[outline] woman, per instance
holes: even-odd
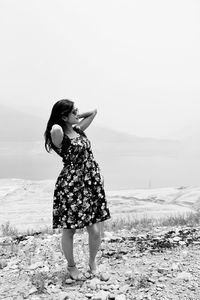
[[[77,229],[86,227],[89,235],[89,268],[94,275],[97,269],[95,258],[101,242],[100,227],[101,222],[110,218],[110,213],[108,208],[103,185],[103,180],[100,174],[99,164],[95,161],[92,151],[90,142],[84,132],[92,122],[98,110],[96,110],[78,115],[78,111],[75,107],[73,101],[64,99],[55,103],[52,109],[45,133],[45,147],[48,152],[54,150],[62,159],[64,165],[58,177],[55,185],[53,203],[53,228],[62,228],[62,238],[61,242],[63,251],[68,263],[68,271],[72,279],[81,279],[81,274],[75,263],[73,253],[73,237],[76,230]]]

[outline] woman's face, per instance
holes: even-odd
[[[74,106],[72,110],[69,114],[67,118],[67,122],[72,125],[75,124],[77,124],[79,121],[78,112],[78,108],[77,108]]]

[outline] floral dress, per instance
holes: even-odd
[[[74,129],[79,135],[72,139],[65,135],[64,136],[61,148],[54,149],[62,158],[64,165],[58,177],[55,185],[53,201],[53,229],[58,228],[79,229],[111,218],[106,199],[103,184],[103,180],[100,173],[100,169],[98,164],[95,160],[92,151],[90,141],[82,130],[75,126]]]

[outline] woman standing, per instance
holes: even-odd
[[[80,279],[81,274],[75,264],[73,252],[73,237],[76,230],[82,228],[86,227],[89,235],[89,267],[91,272],[95,273],[97,269],[95,258],[101,242],[100,227],[101,222],[111,218],[106,199],[101,175],[98,163],[95,160],[91,148],[91,144],[84,131],[92,122],[97,112],[96,110],[78,115],[78,111],[75,107],[73,101],[64,99],[56,102],[53,107],[51,113],[44,136],[45,136],[45,147],[48,152],[54,150],[62,159],[64,165],[58,177],[55,185],[53,203],[53,228],[62,228],[62,248],[68,263],[68,271],[72,279]]]

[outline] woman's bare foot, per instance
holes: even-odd
[[[72,266],[68,266],[67,269],[69,274],[71,278],[71,279],[76,280],[83,280],[83,276],[82,275],[76,266],[76,265]]]

